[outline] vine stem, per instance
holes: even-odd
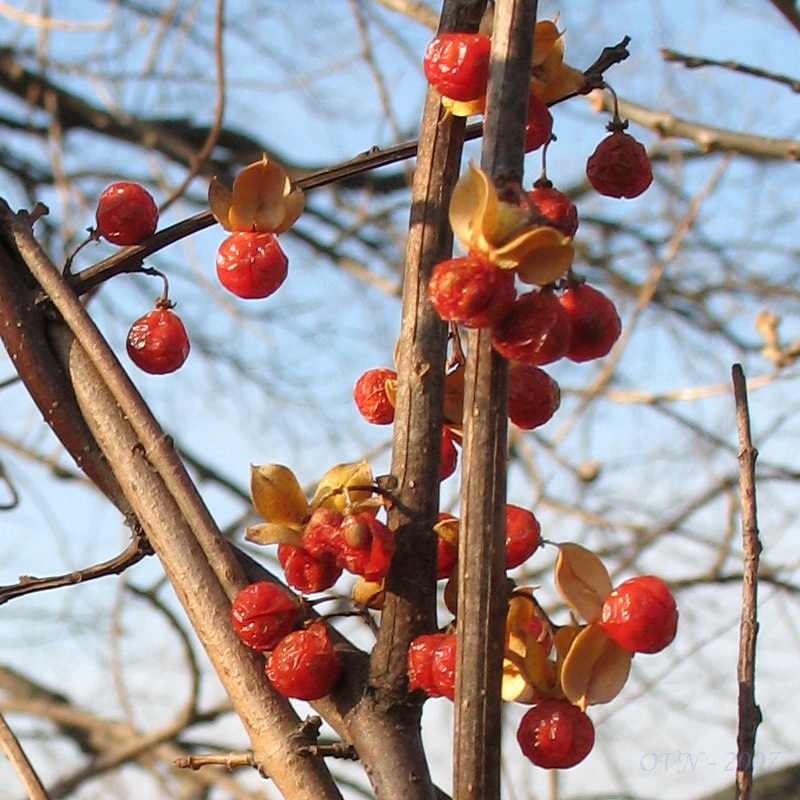
[[[469,331],[464,400],[461,501],[461,528],[459,532],[454,771],[454,800],[469,800],[478,796],[487,800],[500,799],[501,685],[508,592],[505,571],[505,511],[507,455],[508,363],[493,350],[490,329]],[[503,190],[521,186],[533,40],[537,8],[537,0],[497,0],[495,7],[485,128],[481,161],[502,196]]]
[[[741,365],[733,364],[732,371],[739,448],[741,513],[744,563],[742,593],[742,612],[740,626],[740,641],[737,674],[739,688],[737,745],[736,800],[750,800],[752,790],[756,732],[763,719],[755,698],[755,671],[758,624],[757,617],[757,592],[759,560],[762,547],[759,537],[757,517],[755,471],[757,452],[752,443],[746,381]]]

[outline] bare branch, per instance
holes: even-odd
[[[120,554],[111,559],[83,569],[60,575],[42,578],[23,576],[17,584],[0,586],[0,606],[12,599],[36,592],[82,583],[110,575],[121,573],[153,552],[140,528],[134,526],[132,540]]]
[[[709,66],[719,67],[743,74],[765,79],[787,85],[794,93],[800,93],[800,80],[790,77],[750,66],[731,60],[719,60],[683,54],[668,48],[662,48],[660,52],[662,57],[665,61],[679,63],[685,67],[691,69]]]
[[[619,107],[621,115],[641,126],[656,132],[663,137],[685,139],[696,143],[703,153],[720,152],[727,152],[758,159],[795,161],[800,159],[800,141],[796,140],[765,137],[712,127],[680,118],[669,112],[659,111],[627,101],[620,100]],[[612,101],[610,96],[604,96],[601,102],[605,111],[612,111]]]
[[[469,330],[464,395],[461,501],[461,521],[459,534],[454,769],[454,800],[469,800],[480,787],[480,796],[489,800],[500,797],[501,683],[508,595],[505,567],[505,518],[508,418],[508,362],[493,349],[490,329]],[[501,194],[521,185],[532,50],[537,10],[537,0],[498,0],[495,8],[485,126],[481,162]]]
[[[0,746],[17,774],[28,795],[29,800],[49,800],[48,795],[37,774],[4,717],[0,713]]]
[[[372,0],[377,4],[397,13],[401,14],[432,30],[436,30],[439,23],[438,15],[427,6],[421,2],[417,2],[414,0]]]
[[[742,528],[744,563],[744,574],[742,584],[742,609],[740,629],[740,645],[737,671],[739,687],[737,749],[736,800],[749,800],[752,789],[756,731],[762,720],[761,711],[755,700],[755,678],[756,642],[758,629],[757,614],[757,592],[759,557],[762,549],[758,531],[756,497],[755,465],[757,452],[752,443],[745,377],[741,365],[735,364],[732,369],[739,448],[740,478],[739,485],[742,508]]]

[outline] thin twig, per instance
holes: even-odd
[[[355,761],[359,759],[358,755],[353,745],[342,742],[338,742],[328,745],[309,745],[298,748],[297,753],[302,756],[318,758],[323,758],[328,757]]]
[[[742,589],[742,611],[740,627],[740,643],[737,673],[739,688],[737,745],[736,800],[749,800],[752,789],[756,731],[763,717],[755,699],[755,671],[757,630],[757,589],[759,558],[762,547],[758,531],[756,500],[755,465],[757,452],[752,443],[745,377],[741,365],[735,364],[732,369],[739,448],[740,478],[739,482],[742,508],[742,528],[744,563]]]
[[[800,93],[800,79],[768,71],[731,60],[720,60],[684,54],[667,48],[662,48],[660,52],[662,57],[665,61],[679,63],[688,69],[692,69],[709,66],[717,67],[783,84],[789,87],[794,93]]]
[[[4,717],[0,713],[0,746],[17,774],[28,795],[29,800],[49,800],[48,795],[38,776]]]
[[[140,528],[136,525],[132,527],[132,540],[123,551],[111,559],[83,569],[60,575],[41,578],[27,576],[21,577],[18,583],[0,587],[0,606],[12,599],[36,592],[82,583],[109,575],[121,573],[153,552]]]
[[[216,754],[205,754],[191,755],[177,758],[172,762],[176,768],[181,769],[199,770],[202,766],[214,765],[223,766],[230,771],[242,767],[247,767],[259,769],[258,761],[252,751],[234,752]]]
[[[214,58],[216,77],[216,99],[213,120],[205,141],[193,160],[190,169],[180,184],[160,207],[160,213],[165,210],[181,197],[191,182],[198,174],[209,157],[217,142],[222,127],[225,105],[225,76],[223,46],[225,0],[217,0],[215,19],[214,48]]]
[[[9,493],[10,499],[0,504],[0,510],[11,510],[17,507],[19,503],[19,494],[15,485],[6,471],[5,467],[1,461],[0,464],[0,483],[4,483]]]

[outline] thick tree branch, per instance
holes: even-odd
[[[452,253],[452,236],[446,215],[450,195],[458,177],[465,122],[443,113],[438,92],[428,90],[412,194],[410,226],[406,250],[402,313],[402,331],[397,355],[398,377],[391,475],[396,485],[391,488],[400,502],[390,515],[390,524],[396,530],[397,549],[386,582],[386,598],[378,639],[370,659],[370,690],[349,721],[357,751],[368,772],[377,797],[383,800],[432,800],[435,796],[419,737],[419,707],[408,701],[405,663],[409,644],[414,637],[435,628],[436,540],[432,530],[437,515],[446,340],[447,328],[437,317],[425,294],[432,267]],[[475,30],[485,7],[483,0],[445,0],[440,30]],[[405,733],[401,751],[396,753],[384,743],[393,730]]]
[[[228,544],[221,537],[173,449],[71,289],[34,240],[26,220],[3,209],[3,225],[6,246],[16,248],[24,262],[72,330],[58,322],[52,326],[51,337],[74,386],[78,403],[126,498],[141,523],[251,739],[254,751],[281,790],[294,800],[340,799],[340,794],[322,763],[300,758],[289,738],[299,723],[288,702],[270,688],[263,671],[263,659],[242,646],[229,622],[229,598],[247,582]]]

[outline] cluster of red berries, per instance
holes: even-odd
[[[266,674],[274,688],[285,697],[314,701],[328,694],[341,675],[343,664],[330,641],[326,625],[318,620],[299,630],[294,630],[300,618],[301,608],[297,600],[275,584],[265,581],[248,585],[238,594],[231,606],[231,620],[234,629],[245,645],[260,652],[269,652],[266,665]]]
[[[423,71],[428,82],[446,99],[458,103],[477,103],[473,113],[482,112],[482,104],[478,103],[486,95],[488,79],[491,41],[487,35],[455,32],[440,34],[430,42],[423,58]],[[590,182],[597,192],[606,196],[632,198],[639,196],[649,187],[653,178],[651,164],[643,146],[623,130],[628,126],[615,114],[614,119],[608,126],[611,135],[602,141],[587,161],[586,170]],[[532,152],[551,140],[553,120],[547,105],[536,93],[530,93],[525,135],[525,152]]]
[[[389,368],[376,368],[367,371],[357,380],[353,392],[354,401],[359,412],[367,422],[377,425],[388,425],[394,422],[395,411],[393,398],[396,387],[397,375],[396,371]],[[451,426],[446,424],[442,426],[440,479],[442,481],[454,474],[458,461],[458,452],[455,444],[461,439]]]
[[[278,548],[278,558],[288,584],[303,594],[309,594],[323,591],[332,587],[344,570],[376,583],[384,579],[395,550],[395,541],[393,532],[370,512],[364,511],[344,514],[325,508],[319,508],[312,515],[302,530],[302,546],[281,543]]]
[[[532,511],[507,503],[505,511],[505,566],[507,570],[513,569],[525,563],[542,544],[540,525]],[[457,562],[458,546],[458,519],[451,514],[440,513],[438,522],[435,528],[438,538],[437,561],[437,580],[451,579]]]
[[[287,259],[280,247],[274,234],[267,232],[234,231],[220,246],[216,260],[217,275],[223,287],[241,298],[251,299],[267,297],[277,290],[287,276]],[[131,359],[140,369],[151,374],[166,374],[177,370],[187,359],[190,347],[188,336],[181,320],[172,310],[174,304],[164,296],[156,302],[156,308],[134,322],[127,336],[127,351]],[[118,181],[106,188],[99,197],[96,212],[96,226],[90,238],[102,238],[113,244],[124,246],[138,244],[155,232],[158,221],[158,209],[151,194],[139,184]]]
[[[549,420],[560,405],[560,392],[557,384],[540,367],[565,357],[577,363],[604,357],[621,334],[621,323],[613,302],[603,293],[587,284],[568,280],[559,295],[549,287],[516,296],[512,276],[477,255],[443,261],[435,267],[428,288],[428,295],[435,310],[443,320],[470,327],[492,327],[493,349],[512,362],[509,375],[509,419],[524,430],[532,429]]]
[[[156,308],[134,322],[127,335],[126,348],[130,358],[140,369],[151,374],[165,374],[177,370],[185,361],[189,354],[190,346],[187,333],[180,318],[171,310],[173,305],[165,294],[156,303]],[[96,210],[96,227],[90,234],[90,239],[102,238],[115,245],[124,246],[139,244],[156,231],[158,220],[158,210],[152,195],[139,184],[128,182],[117,182],[107,187],[99,197]]]
[[[478,33],[472,34],[457,32],[440,34],[428,44],[423,60],[423,70],[428,82],[449,100],[462,103],[480,102],[486,95],[489,72],[490,50],[491,42],[488,36]],[[530,94],[525,136],[525,152],[532,152],[551,140],[553,120],[546,104],[535,95]]]

